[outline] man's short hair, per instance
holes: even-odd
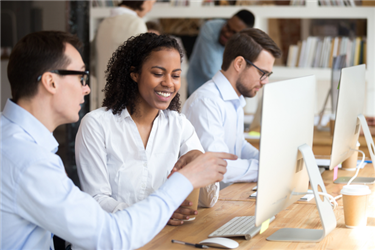
[[[281,51],[273,40],[264,32],[258,29],[254,28],[249,28],[241,31],[233,35],[228,41],[225,47],[224,53],[223,57],[222,70],[227,70],[234,59],[239,56],[243,56],[244,58],[253,62],[257,59],[261,51],[265,50],[271,53],[274,58],[280,58],[282,53]]]
[[[255,17],[252,12],[251,12],[247,10],[241,10],[234,15],[235,16],[236,16],[240,19],[246,24],[247,28],[252,28],[254,26],[255,18]]]
[[[123,5],[128,7],[135,11],[136,10],[143,11],[143,9],[142,4],[143,6],[144,1],[140,0],[141,1],[122,1],[119,5],[119,6]]]
[[[65,55],[65,50],[66,44],[70,44],[78,50],[82,45],[77,37],[68,33],[60,31],[41,31],[26,35],[17,43],[11,53],[7,69],[8,78],[11,86],[12,97],[13,101],[17,102],[19,98],[28,98],[32,97],[37,93],[39,81],[36,79],[45,72],[58,69],[63,69],[71,62]]]

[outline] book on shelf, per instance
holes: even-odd
[[[318,0],[318,5],[323,6],[330,6],[347,7],[352,7],[356,6],[355,1],[356,0]]]
[[[287,67],[312,68],[332,68],[333,58],[334,58],[340,55],[345,55],[346,65],[349,66],[353,66],[366,63],[366,52],[367,54],[366,37],[356,37],[352,40],[348,37],[319,37],[311,36],[296,45],[290,45],[288,53],[287,62]]]
[[[364,62],[364,58],[363,54],[364,50],[363,52],[364,48],[364,40],[362,39],[360,44],[360,48],[359,57],[358,64],[363,64]]]
[[[189,4],[189,0],[171,0],[170,3],[172,6],[188,6]]]
[[[306,55],[306,40],[304,40],[303,42],[302,40],[301,52],[299,54],[298,67],[302,67],[300,68],[304,67],[304,63]]]
[[[335,37],[332,42],[332,50],[330,55],[328,67],[331,68],[332,66],[333,58],[337,56],[338,54],[339,38],[340,37]]]
[[[316,56],[316,52],[317,48],[318,37],[310,37],[310,43],[308,47],[308,54],[307,59],[305,63],[305,67],[313,67],[313,63]]]
[[[304,6],[305,4],[305,0],[291,0],[290,3],[290,5],[295,6]]]
[[[276,4],[275,0],[230,0],[230,1],[228,0],[230,5],[238,5],[242,6],[249,5],[274,5]],[[295,0],[291,0],[289,1],[293,1]],[[222,0],[218,1],[220,2]],[[220,5],[222,5],[221,3]]]
[[[91,3],[92,7],[114,7],[118,6],[118,5],[120,2],[121,1],[113,0],[91,0]]]
[[[314,56],[314,59],[312,67],[316,67],[315,68],[319,67],[319,62],[320,64],[322,54],[323,46],[323,40],[319,38],[318,39],[316,49],[316,56]]]
[[[363,46],[364,50],[363,53],[363,63],[367,65],[367,52],[366,54],[367,48],[367,42],[366,38],[364,38],[364,42]]]
[[[297,54],[296,63],[291,67],[297,67],[299,64],[299,60],[302,48],[302,42],[300,41],[298,41],[297,46],[298,46],[298,50]]]
[[[332,46],[332,38],[328,36],[329,37],[325,37],[323,41],[323,46],[321,58],[319,65],[319,67],[324,68],[328,68],[328,62],[331,54]]]
[[[353,65],[358,65],[360,56],[360,50],[361,40],[358,36],[355,40],[355,51],[353,61]]]
[[[297,45],[290,45],[289,49],[288,58],[287,66],[290,67],[295,67],[297,65],[297,61],[299,49],[299,46]]]

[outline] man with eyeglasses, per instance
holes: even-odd
[[[254,26],[255,18],[251,12],[247,10],[241,10],[232,16],[230,19],[226,20],[220,19],[207,21],[200,29],[199,34],[195,43],[194,48],[189,60],[189,68],[187,73],[188,93],[190,95],[204,83],[212,78],[216,72],[220,69],[223,58],[224,49],[228,39],[236,33],[246,28],[251,28]]]
[[[53,234],[72,243],[76,247],[86,249],[133,249],[141,247],[149,241],[166,225],[172,214],[180,205],[192,190],[221,180],[226,170],[226,159],[236,159],[236,156],[225,153],[205,153],[179,171],[175,173],[154,193],[144,200],[126,209],[113,214],[106,213],[95,200],[88,194],[81,192],[66,175],[62,161],[56,154],[58,144],[52,133],[57,126],[77,121],[80,104],[84,102],[84,96],[90,93],[90,89],[86,82],[88,74],[79,52],[80,42],[75,36],[60,31],[44,31],[29,34],[18,42],[11,53],[7,71],[12,93],[12,99],[8,99],[0,118],[0,165],[1,169],[0,208],[1,227],[0,234],[0,249],[53,249]]]
[[[205,151],[216,151],[232,153],[238,156],[238,159],[234,161],[228,161],[227,172],[224,176],[223,183],[242,182],[253,182],[257,181],[258,173],[258,165],[259,151],[244,139],[244,113],[243,108],[246,104],[245,97],[254,97],[264,84],[268,83],[268,79],[271,75],[273,66],[275,59],[281,57],[281,51],[270,37],[260,29],[250,28],[242,31],[232,36],[226,45],[221,68],[212,78],[190,96],[184,105],[182,111],[194,126],[198,136]]]

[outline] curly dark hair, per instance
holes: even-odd
[[[140,74],[144,63],[148,58],[152,51],[159,51],[165,48],[178,50],[182,61],[182,50],[175,39],[166,35],[157,35],[153,33],[143,33],[138,36],[130,38],[114,52],[108,64],[106,72],[106,85],[104,90],[105,94],[105,98],[103,102],[103,107],[107,107],[107,110],[112,109],[113,114],[120,114],[124,108],[128,108],[129,113],[132,114],[136,111],[136,103],[138,100],[138,93],[139,95],[138,84],[129,76],[132,72]],[[181,105],[179,92],[177,93],[167,109],[180,112]]]

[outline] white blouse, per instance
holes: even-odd
[[[136,125],[126,108],[120,115],[114,115],[111,110],[107,110],[103,107],[87,114],[82,120],[76,137],[75,154],[82,189],[94,197],[105,211],[114,213],[142,200],[158,189],[164,183],[180,156],[192,150],[204,151],[192,125],[183,114],[170,110],[160,111],[153,123],[150,135],[145,149]],[[199,201],[200,206],[212,207],[218,199],[219,185],[216,183],[201,189]]]

